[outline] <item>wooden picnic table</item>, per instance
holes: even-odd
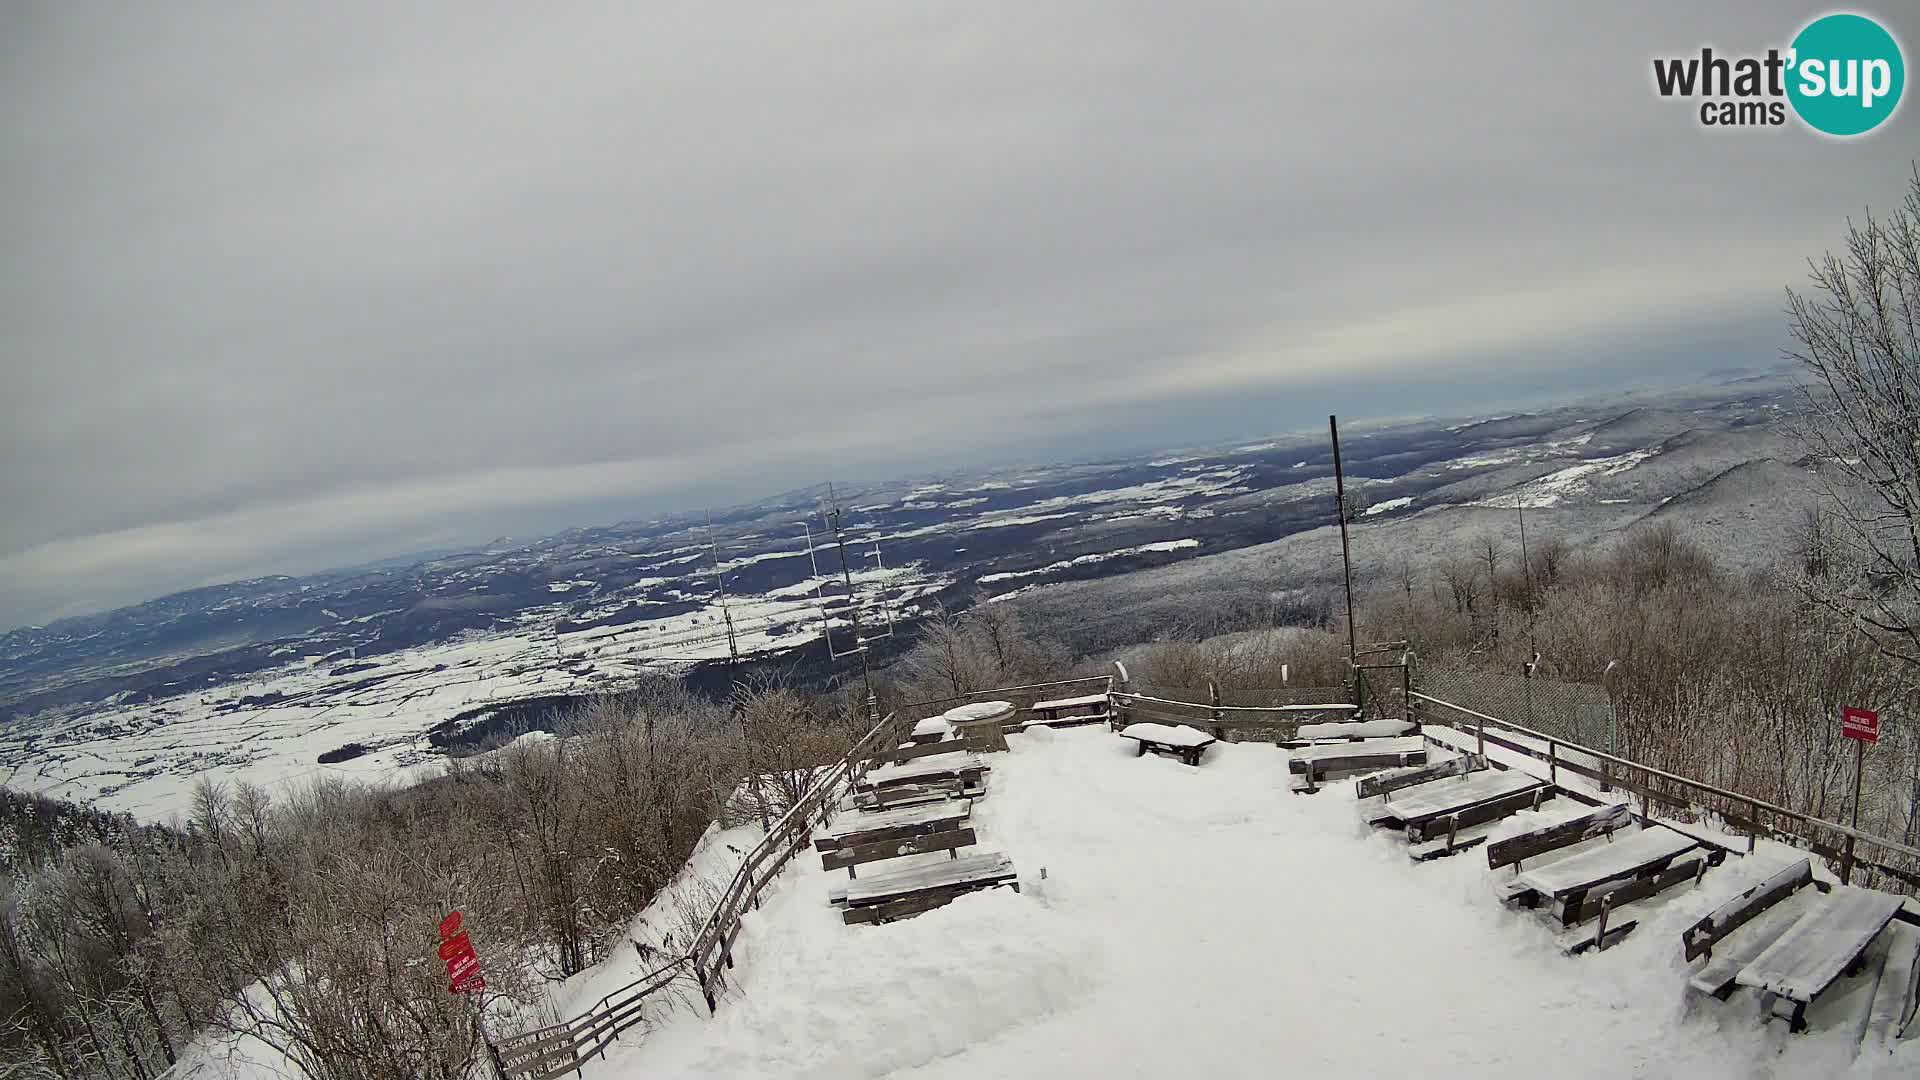
[[[1459,777],[1450,777],[1407,788],[1388,795],[1382,809],[1389,817],[1405,822],[1416,822],[1458,811],[1482,802],[1541,786],[1541,781],[1517,770],[1481,770]]]
[[[1119,733],[1121,737],[1134,740],[1138,746],[1136,756],[1143,756],[1149,749],[1177,756],[1191,766],[1198,766],[1203,751],[1217,741],[1210,735],[1190,727],[1143,722],[1130,725]]]
[[[941,801],[874,812],[843,814],[835,818],[829,827],[828,835],[815,841],[816,851],[829,851],[840,847],[950,830],[964,824],[970,819],[971,801],[964,799],[948,799]]]
[[[1424,757],[1427,747],[1425,740],[1418,736],[1391,738],[1375,738],[1358,741],[1343,741],[1318,743],[1296,749],[1290,755],[1290,763],[1301,766],[1292,771],[1303,771],[1307,763],[1338,770],[1346,762],[1354,762],[1361,759]]]
[[[1862,888],[1837,886],[1735,977],[1738,984],[1764,991],[1791,1005],[1786,1017],[1793,1032],[1805,1029],[1805,1008],[1849,969],[1856,965],[1869,945],[1900,912],[1903,901],[1899,896]]]

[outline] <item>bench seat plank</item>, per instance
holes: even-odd
[[[1295,733],[1295,740],[1304,743],[1326,740],[1350,740],[1404,736],[1418,728],[1417,724],[1404,720],[1386,719],[1388,720],[1353,721],[1299,725]]]
[[[1129,725],[1119,733],[1121,737],[1173,748],[1189,749],[1210,746],[1216,741],[1214,737],[1202,731],[1189,727],[1144,722]]]
[[[1840,886],[1830,892],[1778,940],[1738,974],[1736,981],[1741,985],[1763,990],[1804,1005],[1812,1001],[1852,965],[1899,911],[1903,898],[1863,888]]]
[[[988,767],[980,755],[969,753],[957,758],[945,758],[940,761],[914,761],[872,769],[867,772],[859,784],[860,788],[867,789],[922,782],[931,780],[948,779],[970,773],[985,772]]]
[[[1913,1013],[1918,980],[1920,980],[1920,928],[1896,922],[1890,924],[1887,954],[1869,1014],[1863,1049],[1890,1051]]]
[[[1029,710],[1035,712],[1054,712],[1074,708],[1098,706],[1105,707],[1109,699],[1107,694],[1101,693],[1068,698],[1046,700],[1034,703]]]
[[[1293,763],[1310,762],[1337,767],[1340,760],[1388,755],[1424,754],[1427,748],[1424,738],[1416,736],[1321,743],[1295,749],[1289,757]]]
[[[1736,977],[1742,970],[1790,929],[1813,905],[1802,896],[1795,896],[1782,901],[1757,916],[1715,945],[1708,962],[1690,977],[1689,985],[1700,992],[1721,999],[1730,996],[1736,985]]]
[[[1454,812],[1482,802],[1541,786],[1542,781],[1516,770],[1482,770],[1459,777],[1451,777],[1408,788],[1390,795],[1382,808],[1393,818],[1402,821],[1417,821]]]
[[[816,850],[825,851],[849,844],[863,843],[898,835],[912,835],[914,831],[942,831],[962,825],[970,818],[971,802],[965,799],[948,799],[943,801],[872,812],[841,813],[833,819],[826,836],[815,841]]]
[[[860,879],[848,883],[845,895],[846,906],[856,907],[880,903],[921,892],[958,887],[977,887],[1008,880],[1015,876],[1013,862],[1007,854],[996,852],[985,852]]]
[[[1696,845],[1692,839],[1674,831],[1656,826],[1623,836],[1616,833],[1612,841],[1572,856],[1525,870],[1516,879],[1543,896],[1561,899],[1573,893],[1591,889],[1597,885],[1634,876],[1659,867]]]

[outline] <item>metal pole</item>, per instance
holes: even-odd
[[[1338,434],[1336,415],[1329,415],[1329,421],[1336,480],[1337,509],[1342,549],[1350,665],[1357,663],[1357,643],[1352,594],[1352,580],[1349,539],[1347,525],[1347,505],[1344,492],[1344,476]]]
[[[1855,777],[1851,820],[1850,824],[1853,829],[1858,830],[1862,783],[1862,771],[1865,740],[1855,739]],[[1853,867],[1854,838],[1849,836],[1843,853],[1841,875],[1843,884],[1851,884],[1851,871]]]
[[[880,719],[876,695],[873,688],[867,651],[859,617],[859,607],[851,579],[850,569],[846,555],[844,538],[840,527],[841,511],[833,497],[830,484],[829,493],[832,510],[829,522],[835,537],[848,598],[848,615],[855,639],[855,647],[860,657],[869,723],[877,725]]]

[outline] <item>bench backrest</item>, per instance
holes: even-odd
[[[1686,960],[1690,961],[1710,951],[1717,942],[1813,880],[1809,860],[1801,859],[1733,898],[1683,932],[1683,952]]]
[[[1469,773],[1475,766],[1474,759],[1465,755],[1403,773],[1381,774],[1364,778],[1357,783],[1355,791],[1356,798],[1366,798],[1387,793],[1434,780]]]
[[[1598,836],[1607,835],[1630,824],[1633,819],[1632,811],[1624,804],[1612,804],[1557,824],[1518,835],[1488,846],[1487,851],[1490,869],[1496,869]]]
[[[831,870],[909,855],[952,850],[976,844],[976,834],[970,827],[946,832],[935,833],[865,844],[844,846],[822,854],[823,869]]]
[[[975,750],[976,746],[970,745],[970,740],[950,739],[937,742],[903,746],[897,748],[877,751],[866,760],[876,766],[904,762],[942,754]]]

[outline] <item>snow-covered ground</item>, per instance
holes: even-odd
[[[1776,865],[1763,856],[1735,859],[1638,913],[1640,928],[1609,952],[1568,958],[1538,915],[1502,908],[1480,851],[1415,866],[1395,838],[1360,825],[1349,784],[1330,784],[1314,797],[1287,794],[1282,750],[1258,744],[1216,745],[1198,769],[1165,758],[1135,758],[1130,743],[1095,727],[1070,731],[1030,730],[993,758],[990,793],[973,815],[983,849],[1007,852],[1018,865],[1024,891],[991,890],[895,925],[845,927],[825,896],[844,877],[803,854],[747,923],[718,1017],[684,1009],[587,1068],[588,1080],[633,1077],[1126,1077],[1409,1076],[1778,1077],[1916,1075],[1920,1042],[1854,1060],[1856,1029],[1840,1020],[1860,999],[1847,988],[1811,1011],[1814,1031],[1798,1037],[1760,1019],[1759,1003],[1745,991],[1724,1004],[1691,996],[1678,946],[1681,929]]]
[[[717,611],[703,608],[686,614],[561,633],[546,612],[531,616],[511,632],[470,634],[453,641],[382,654],[363,661],[325,663],[293,658],[280,670],[149,701],[90,709],[0,731],[0,784],[162,820],[187,810],[191,788],[200,777],[284,788],[324,773],[370,779],[405,781],[420,767],[436,768],[441,758],[426,736],[431,727],[475,709],[540,696],[578,695],[622,689],[646,674],[675,673],[694,661],[726,657],[729,645]],[[820,636],[819,608],[811,578],[798,585],[730,598],[739,649],[748,654],[802,645]],[[861,589],[890,588],[903,615],[916,610],[915,601],[945,584],[947,579],[911,568],[865,569],[853,577]],[[352,743],[366,748],[359,756],[323,764],[319,756]],[[836,634],[846,624],[835,615]]]

